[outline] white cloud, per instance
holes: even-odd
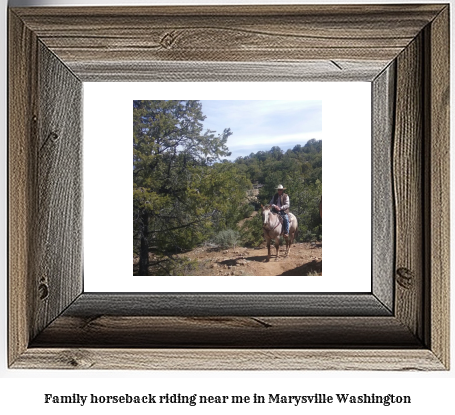
[[[249,140],[238,140],[229,144],[229,148],[232,154],[228,159],[233,160],[240,156],[244,156],[261,151],[268,151],[274,146],[278,146],[284,151],[290,149],[299,144],[303,146],[305,143],[311,139],[322,140],[322,132],[318,131],[304,134],[293,134],[277,136],[263,136],[249,137]]]
[[[226,128],[230,128],[233,134],[228,140],[228,146],[232,154],[231,159],[262,150],[268,150],[274,146],[280,146],[284,150],[293,147],[298,144],[304,145],[310,138],[322,139],[322,101],[282,100],[220,100],[218,101],[202,101],[203,107],[203,112],[207,117],[204,123],[205,128],[221,133]]]

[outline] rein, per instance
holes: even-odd
[[[268,224],[264,225],[263,224],[263,228],[267,233],[267,234],[272,231],[281,223],[279,219],[278,218],[277,216],[277,224],[271,229],[267,229]]]

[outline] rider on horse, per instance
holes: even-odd
[[[281,184],[276,188],[277,192],[273,197],[270,202],[271,207],[273,211],[277,212],[283,219],[284,231],[284,237],[289,237],[289,219],[288,217],[290,202],[289,196],[282,192],[286,189]]]

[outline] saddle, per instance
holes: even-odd
[[[283,217],[279,214],[277,212],[274,208],[272,212],[277,213],[277,214],[280,224],[283,225]],[[291,212],[287,213],[289,221],[289,228],[291,225],[292,218],[291,216]],[[281,234],[279,235],[284,235],[284,227],[282,227]]]

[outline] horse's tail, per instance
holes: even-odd
[[[289,215],[291,220],[289,221],[292,222],[296,221],[295,222],[297,226],[294,232],[293,242],[295,245],[299,229],[298,224],[297,218],[294,214],[290,213]],[[290,224],[291,227],[291,223]]]

